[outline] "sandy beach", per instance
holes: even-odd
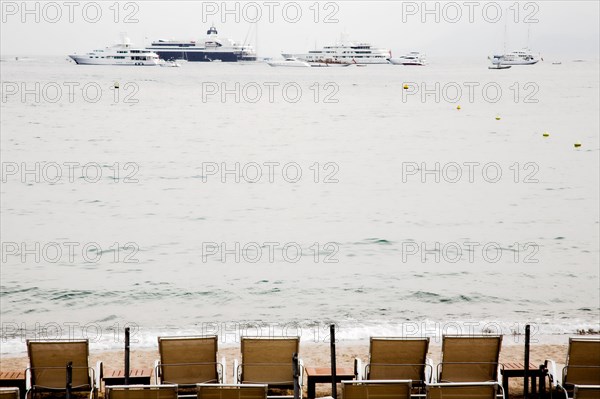
[[[564,364],[567,352],[567,345],[547,344],[531,345],[530,356],[530,362],[535,365],[542,364],[545,359],[554,359],[561,368]],[[330,363],[330,353],[328,344],[302,343],[300,352],[300,356],[304,363],[305,367],[316,366],[328,367]],[[368,342],[360,343],[339,343],[336,348],[338,367],[353,367],[354,358],[358,357],[365,363],[368,358]],[[122,369],[124,363],[122,351],[112,351],[108,352],[91,352],[91,363],[95,365],[98,360],[103,361],[105,371]],[[158,350],[141,350],[132,348],[131,355],[131,368],[151,368],[158,357]],[[500,363],[523,363],[524,349],[522,345],[504,345],[500,355]],[[233,362],[241,357],[238,346],[221,346],[219,350],[219,359],[224,356],[227,363],[227,380],[231,383]],[[27,356],[24,354],[20,356],[2,357],[0,364],[0,371],[21,370],[27,367]],[[516,399],[522,398],[523,386],[522,381],[518,379],[510,379],[510,398]],[[441,359],[441,344],[432,343],[428,355],[436,365]],[[317,384],[317,396],[321,397],[330,394],[331,390],[327,384]],[[304,392],[306,396],[306,387]]]

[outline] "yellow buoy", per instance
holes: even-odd
[[[549,137],[550,136],[548,132],[544,132],[543,135],[543,137]]]
[[[458,110],[462,109],[461,108],[461,106],[459,105],[455,108]]]
[[[119,82],[115,82],[114,84],[114,88],[117,89],[119,89]]]
[[[410,89],[408,88],[410,87],[406,84],[402,87],[406,90]]]
[[[577,143],[574,143],[574,147],[577,148],[581,147],[583,145],[579,142],[575,142]]]
[[[496,116],[495,119],[497,120],[501,120],[501,117],[500,116]]]

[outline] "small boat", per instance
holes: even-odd
[[[498,64],[495,64],[488,66],[488,69],[495,70],[511,69],[511,65],[505,65],[500,63],[496,63]]]
[[[168,61],[160,60],[162,61],[158,64],[162,67],[180,67],[181,65],[177,62],[173,60],[166,60]]]
[[[268,62],[266,63],[272,67],[309,67],[312,66],[308,63],[304,61],[299,60],[296,58],[292,57],[288,57],[283,60],[274,60],[266,61]]]
[[[504,56],[498,55],[493,58],[487,57],[492,61],[492,65],[488,66],[488,69],[496,70],[507,69],[511,68],[511,65],[508,65],[504,63]]]
[[[425,55],[418,52],[411,52],[408,54],[404,55],[397,58],[389,58],[389,62],[394,65],[418,66],[426,66],[426,60]]]

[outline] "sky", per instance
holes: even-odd
[[[600,45],[600,1],[586,1],[422,1],[185,1],[8,1],[2,0],[0,56],[66,56],[74,52],[80,53],[115,44],[124,32],[136,45],[146,45],[156,39],[201,39],[213,23],[221,35],[239,42],[248,42],[257,47],[260,57],[277,57],[282,52],[304,52],[313,48],[338,42],[343,34],[350,39],[390,49],[395,56],[414,50],[427,53],[428,57],[486,57],[503,51],[505,46],[508,51],[528,46],[543,57],[598,58]]]

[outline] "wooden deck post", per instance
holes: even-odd
[[[332,398],[337,399],[337,385],[336,366],[336,362],[335,339],[335,325],[331,323],[330,328],[330,336],[331,358],[331,364],[332,386]]]
[[[124,383],[125,385],[129,385],[130,368],[130,328],[126,326],[125,331],[125,335],[124,368]]]
[[[530,326],[528,323],[525,327],[525,342],[524,365],[524,399],[528,399],[529,395],[529,372],[530,338]]]
[[[71,399],[72,381],[72,363],[73,362],[69,361],[66,366],[66,399]]]

